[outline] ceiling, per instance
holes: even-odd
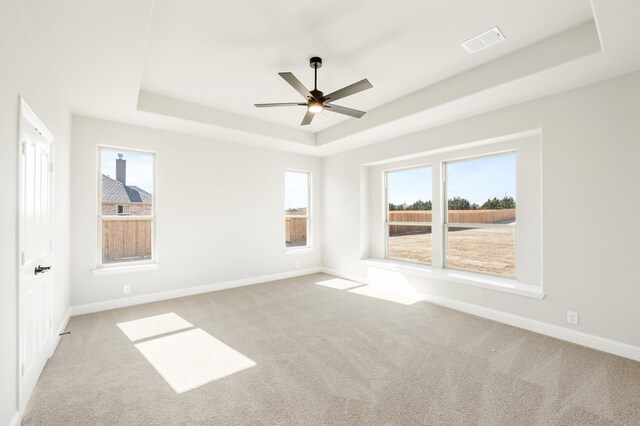
[[[466,1],[407,0],[398,2],[382,0],[326,0],[322,2],[241,0],[226,3],[206,0],[22,0],[26,11],[48,55],[59,64],[56,78],[73,114],[127,122],[166,130],[317,155],[327,155],[369,143],[625,73],[640,68],[640,50],[633,41],[640,39],[640,5],[635,0],[526,0],[507,2],[502,0]],[[322,56],[324,63],[319,73],[319,89],[327,93],[367,77],[375,87],[339,101],[341,105],[369,112],[360,120],[325,112],[308,127],[299,126],[305,108],[256,109],[253,103],[299,101],[303,99],[276,74],[290,70],[309,88],[313,82],[313,72],[308,63],[309,56]],[[471,56],[459,43],[497,25],[506,37],[506,41]]]

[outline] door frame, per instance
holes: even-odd
[[[17,389],[16,389],[20,413],[22,413],[31,395],[22,396],[23,379],[22,374],[22,354],[21,349],[23,345],[21,331],[23,326],[20,296],[22,281],[21,270],[22,254],[24,250],[23,195],[24,187],[22,158],[24,126],[25,121],[35,128],[49,144],[50,173],[49,182],[49,228],[51,245],[50,249],[51,267],[54,263],[55,233],[53,228],[54,206],[54,170],[53,166],[54,146],[54,136],[27,103],[23,97],[19,97],[18,133],[17,137],[18,183],[17,233],[18,237],[16,263],[17,284],[16,293],[17,319],[17,354],[16,361]],[[50,311],[53,318],[53,303],[55,290],[54,279],[54,274],[50,275]],[[49,327],[51,346],[46,349],[48,358],[52,355],[51,351],[55,348],[54,327]]]

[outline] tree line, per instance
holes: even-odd
[[[448,200],[448,210],[489,210],[512,209],[516,208],[516,203],[513,197],[506,196],[500,199],[496,197],[490,198],[481,205],[475,203],[471,203],[466,199],[459,197],[454,197]],[[405,203],[401,204],[397,204],[389,203],[389,211],[403,211],[432,210],[432,201],[427,201],[417,200],[417,201],[409,205]]]

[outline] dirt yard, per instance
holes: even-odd
[[[479,272],[511,277],[515,277],[515,233],[513,229],[492,229],[469,229],[450,232],[448,238],[448,244],[447,263],[450,268]],[[389,257],[395,259],[426,263],[431,264],[431,234],[411,234],[405,235],[391,236],[389,240]]]

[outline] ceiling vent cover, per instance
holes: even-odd
[[[478,52],[505,40],[504,36],[497,26],[493,28],[478,35],[460,44],[468,53],[472,54]]]

